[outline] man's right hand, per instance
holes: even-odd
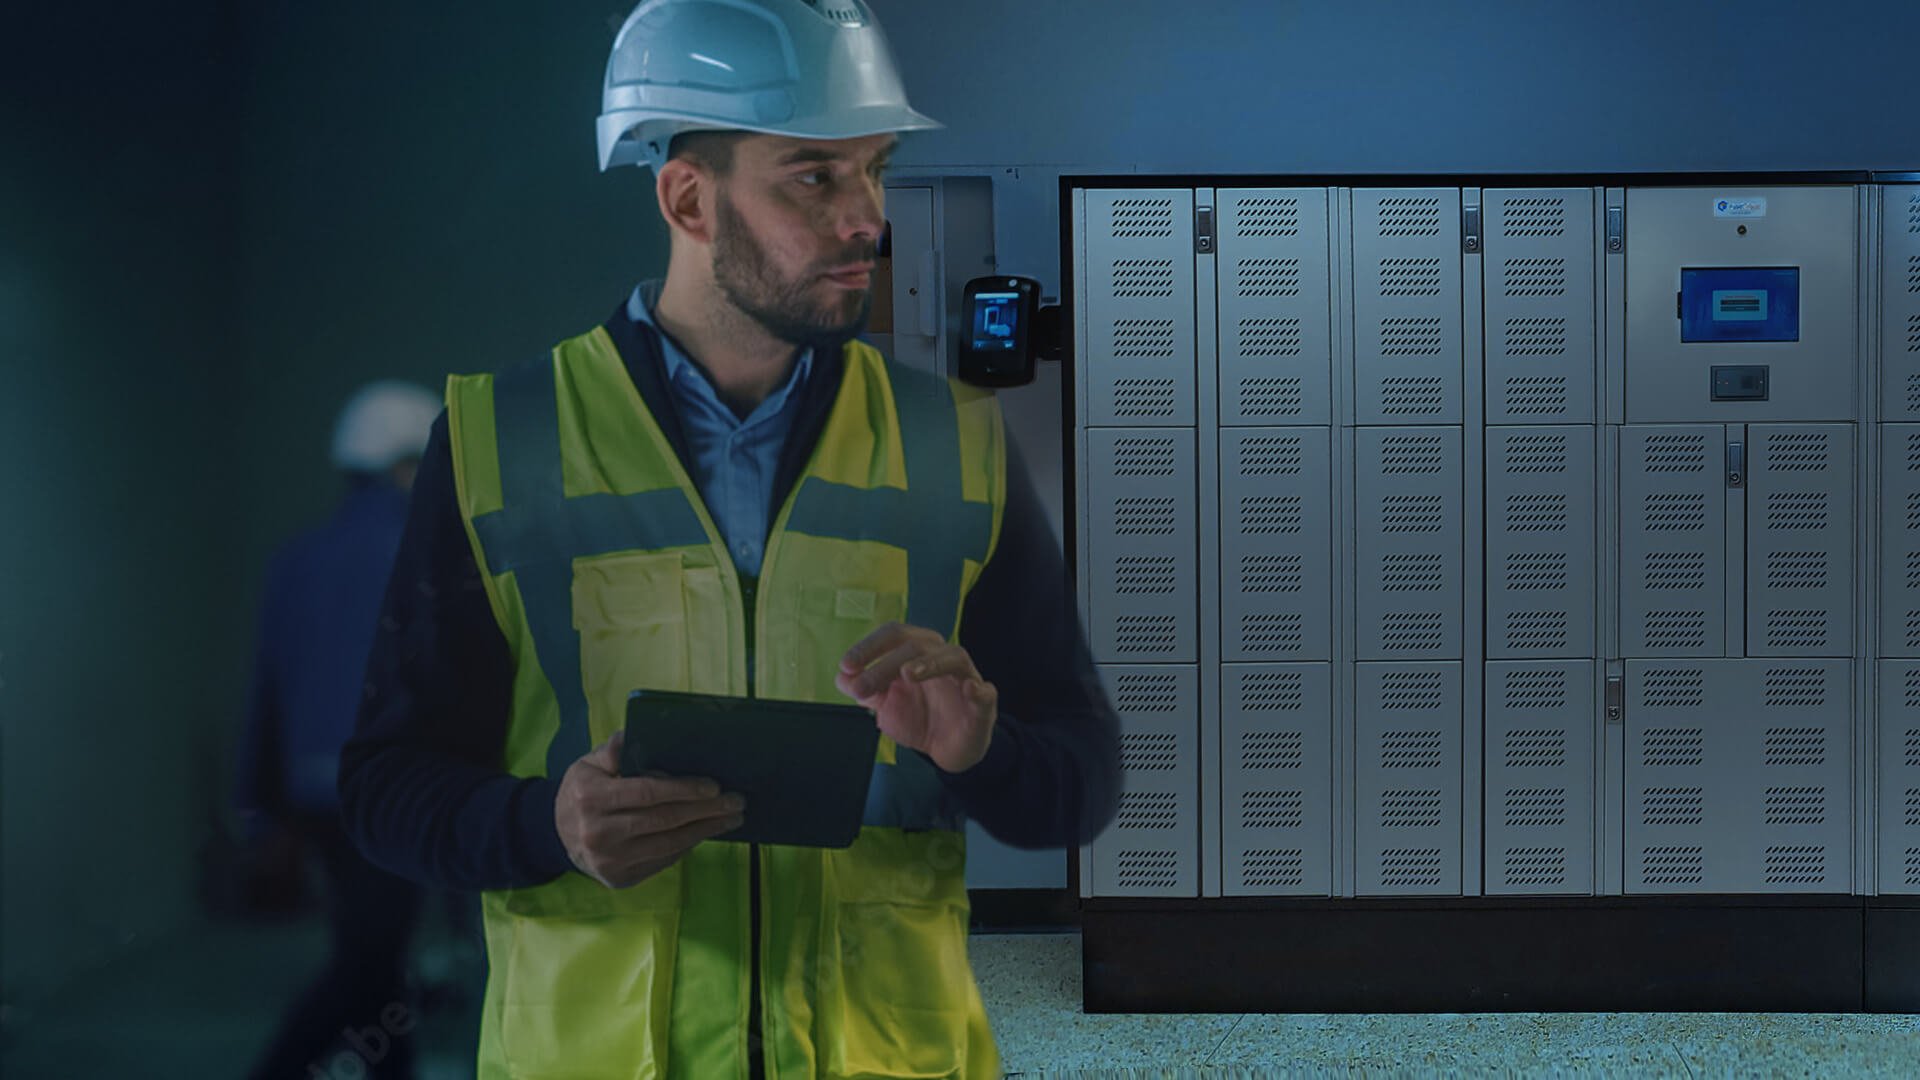
[[[557,830],[576,869],[613,889],[630,887],[669,867],[700,842],[739,827],[743,820],[744,801],[740,795],[723,795],[711,779],[661,776],[620,777],[619,767],[624,731],[615,731],[610,738],[569,767],[562,780],[555,807]]]

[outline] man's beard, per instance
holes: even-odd
[[[752,232],[723,191],[717,199],[713,270],[716,284],[731,303],[775,338],[806,349],[836,350],[860,333],[869,317],[872,300],[871,290],[843,290],[839,303],[826,304],[809,296],[823,271],[853,263],[870,262],[875,258],[875,243],[866,243],[853,247],[796,280],[783,280]]]

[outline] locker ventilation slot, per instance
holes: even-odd
[[[1438,197],[1395,197],[1382,199],[1379,203],[1379,236],[1383,238],[1408,237],[1437,237],[1441,235],[1441,203]]]
[[[1826,703],[1826,678],[1822,668],[1771,668],[1766,671],[1764,704],[1768,707],[1820,707]]]
[[[1908,827],[1920,827],[1920,788],[1908,788],[1905,793],[1905,811],[1903,824]]]
[[[1905,526],[1908,531],[1920,530],[1920,492],[1908,493],[1905,508]],[[1909,471],[1914,471],[1911,467]]]
[[[1258,318],[1240,319],[1238,326],[1238,353],[1244,357],[1292,357],[1301,355],[1303,338],[1300,319]]]
[[[1119,675],[1115,681],[1115,704],[1119,711],[1131,714],[1175,714],[1179,712],[1180,701],[1178,676],[1171,674],[1128,673]]]
[[[1177,619],[1171,615],[1122,615],[1117,617],[1115,643],[1118,649],[1131,653],[1164,653],[1176,651],[1178,642]]]
[[[1826,732],[1821,728],[1802,727],[1798,728],[1770,728],[1766,730],[1765,747],[1765,766],[1798,767],[1818,767],[1826,764]]]
[[[1568,381],[1565,377],[1551,376],[1508,377],[1505,383],[1505,409],[1510,414],[1518,416],[1558,416],[1566,413],[1570,406]]]
[[[1295,378],[1243,378],[1240,382],[1240,410],[1243,415],[1255,417],[1289,417],[1301,415],[1304,408],[1304,393],[1302,380]]]
[[[1505,530],[1511,533],[1565,532],[1569,518],[1569,497],[1564,493],[1516,494],[1507,496]]]
[[[1176,475],[1176,444],[1172,438],[1122,438],[1115,441],[1115,456],[1114,475],[1120,477],[1172,477]]]
[[[1824,433],[1782,433],[1769,435],[1767,439],[1767,471],[1772,472],[1822,472],[1828,468],[1831,449],[1831,437]]]
[[[1303,444],[1301,438],[1288,436],[1250,437],[1240,445],[1240,472],[1241,476],[1298,475],[1303,467]]]
[[[1920,551],[1907,553],[1905,565],[1906,576],[1905,583],[1907,590],[1920,589]]]
[[[1920,886],[1920,848],[1908,848],[1905,853],[1905,873],[1904,884],[1911,886]]]
[[[1174,234],[1173,202],[1169,199],[1116,199],[1112,205],[1110,236],[1121,239],[1171,238]]]
[[[1245,712],[1288,712],[1300,710],[1304,704],[1304,677],[1299,674],[1286,672],[1268,673],[1243,673],[1240,684],[1240,707]],[[1298,741],[1299,736],[1290,734],[1285,737]]]
[[[1297,199],[1287,198],[1259,197],[1239,199],[1234,205],[1237,219],[1237,235],[1250,238],[1274,238],[1296,236],[1299,231],[1299,203]]]
[[[1906,379],[1905,405],[1909,412],[1920,409],[1920,374],[1909,374]],[[1910,322],[1911,333],[1909,351],[1920,351],[1920,316],[1914,316]]]
[[[1503,859],[1503,884],[1509,887],[1543,887],[1565,885],[1567,878],[1567,853],[1565,848],[1530,847],[1506,849]]]
[[[1125,358],[1173,358],[1175,345],[1174,321],[1170,319],[1127,319],[1114,321],[1113,356]]]
[[[1566,295],[1568,281],[1566,260],[1559,258],[1519,258],[1505,260],[1503,271],[1505,294],[1507,298],[1526,298],[1557,297]]]
[[[1173,829],[1179,826],[1179,796],[1171,793],[1141,792],[1127,792],[1121,795],[1114,826],[1123,829]]]
[[[1242,558],[1241,569],[1241,591],[1248,594],[1293,593],[1301,591],[1304,581],[1304,558],[1299,555],[1249,555]]]
[[[1531,611],[1527,612],[1514,612],[1508,617],[1505,638],[1506,647],[1513,650],[1538,652],[1556,650],[1567,645],[1571,638],[1566,613],[1551,611]]]
[[[1173,379],[1130,378],[1114,380],[1114,411],[1116,416],[1124,418],[1161,418],[1175,416],[1176,385]]]
[[[1562,552],[1545,553],[1521,553],[1509,555],[1507,559],[1505,585],[1510,591],[1552,591],[1564,589],[1568,583],[1568,556]]]
[[[1648,436],[1645,442],[1646,471],[1650,473],[1695,473],[1705,470],[1707,463],[1706,436],[1699,434],[1664,434]]]
[[[1171,298],[1175,295],[1174,265],[1172,260],[1137,259],[1133,260],[1118,260],[1113,264],[1112,297],[1128,299]]]
[[[1289,298],[1300,296],[1301,262],[1295,259],[1244,259],[1237,262],[1236,273],[1239,299]]]
[[[1438,297],[1442,295],[1443,276],[1440,258],[1386,258],[1380,262],[1380,297]]]
[[[1443,530],[1445,519],[1445,497],[1437,495],[1390,495],[1382,498],[1381,531],[1387,533],[1436,533]]]
[[[1905,464],[1907,471],[1912,472],[1920,471],[1920,434],[1911,434],[1907,436]],[[1920,314],[1914,317],[1920,321]]]
[[[1905,625],[1904,645],[1910,650],[1920,650],[1920,610],[1909,610]]]
[[[1505,739],[1505,763],[1507,768],[1560,768],[1566,764],[1566,735],[1563,731],[1547,729],[1512,730]]]
[[[1436,415],[1443,411],[1445,399],[1443,381],[1437,377],[1399,377],[1381,379],[1381,411],[1388,415]]]
[[[1920,728],[1913,728],[1906,731],[1905,746],[1905,766],[1909,768],[1920,768]]]
[[[1765,823],[1769,826],[1816,826],[1825,824],[1826,789],[1818,787],[1774,787],[1766,789],[1765,808]]]
[[[1673,846],[1669,847],[1648,847],[1643,850],[1643,879],[1646,885],[1683,885],[1698,884],[1703,881],[1703,848],[1696,846]]]
[[[1389,672],[1382,675],[1381,708],[1391,710],[1424,709],[1440,709],[1444,704],[1444,676],[1440,671],[1426,672]]]
[[[1304,883],[1304,851],[1300,849],[1260,849],[1247,852],[1242,863],[1242,886],[1252,888],[1297,887]]]
[[[1388,554],[1382,557],[1380,586],[1383,592],[1432,592],[1444,588],[1444,557],[1439,554],[1425,554],[1405,555]]]
[[[1777,551],[1768,554],[1766,567],[1767,587],[1777,589],[1801,589],[1816,590],[1825,588],[1828,583],[1828,561],[1825,553],[1818,551]]]
[[[1503,236],[1510,238],[1535,237],[1556,237],[1565,235],[1567,217],[1566,200],[1555,197],[1528,196],[1501,199]]]
[[[1646,496],[1644,506],[1645,521],[1644,528],[1646,532],[1688,532],[1704,530],[1707,522],[1706,499],[1703,494],[1689,493],[1654,493]]]
[[[1536,788],[1510,789],[1505,800],[1505,825],[1510,828],[1533,827],[1556,827],[1566,825],[1566,789]]]
[[[1828,496],[1824,493],[1777,493],[1769,496],[1767,526],[1769,530],[1790,531],[1815,531],[1825,529],[1828,524]]]
[[[1441,732],[1413,730],[1409,731],[1391,731],[1384,733],[1381,744],[1382,754],[1381,767],[1386,769],[1407,768],[1439,768],[1443,760],[1443,736]]]
[[[1687,591],[1704,589],[1706,584],[1706,555],[1698,552],[1655,552],[1647,555],[1645,565],[1646,569],[1645,586],[1648,590],[1664,590]]]
[[[1698,787],[1658,787],[1646,789],[1643,802],[1643,819],[1647,826],[1692,826],[1703,822],[1704,790]]]
[[[1568,700],[1568,676],[1564,670],[1527,669],[1507,672],[1504,680],[1505,706],[1508,710],[1555,709],[1564,707]]]
[[[1386,437],[1381,442],[1381,472],[1390,475],[1420,474],[1427,475],[1442,473],[1445,463],[1445,449],[1443,437],[1436,435]]]
[[[1440,789],[1391,789],[1382,793],[1380,825],[1384,828],[1438,828],[1443,822],[1443,804]]]
[[[1909,293],[1920,293],[1920,256],[1909,256],[1908,263],[1909,268],[1908,287]]]
[[[1440,650],[1444,644],[1444,613],[1406,613],[1388,615],[1383,618],[1381,639],[1384,649],[1411,652],[1431,652]]]
[[[1920,315],[1911,315],[1908,321],[1907,351],[1911,353],[1920,353]]]
[[[1434,848],[1416,849],[1387,849],[1382,852],[1381,865],[1382,884],[1387,887],[1438,887],[1442,879],[1442,859],[1440,849]]]
[[[1645,644],[1649,649],[1688,650],[1703,648],[1706,642],[1705,612],[1694,610],[1652,611],[1647,612]]]
[[[1648,707],[1663,708],[1682,708],[1697,707],[1704,703],[1704,671],[1700,669],[1658,669],[1647,672],[1643,685],[1642,704]]]
[[[1826,613],[1817,609],[1771,610],[1767,617],[1765,638],[1768,648],[1792,650],[1811,650],[1820,649],[1827,645],[1829,637]]]
[[[1702,766],[1704,759],[1704,733],[1702,729],[1650,729],[1646,734],[1643,750],[1643,766],[1648,767],[1670,767],[1681,768]]]
[[[1774,846],[1766,848],[1765,883],[1776,885],[1820,885],[1826,880],[1826,848],[1818,846]]]
[[[1159,851],[1122,851],[1116,861],[1116,883],[1123,887],[1136,888],[1173,888],[1179,884],[1180,857],[1176,851],[1163,850]]]
[[[1381,356],[1393,357],[1416,356],[1439,356],[1444,354],[1442,320],[1437,317],[1399,317],[1381,319]]]
[[[1248,652],[1263,653],[1286,653],[1299,651],[1304,642],[1304,616],[1297,614],[1254,614],[1243,617],[1241,632],[1241,644]]]
[[[1174,771],[1179,767],[1178,738],[1171,733],[1129,733],[1121,735],[1120,744],[1123,771],[1131,773]]]
[[[1909,197],[1909,234],[1920,234],[1920,194],[1916,194]],[[1916,263],[1920,263],[1920,256],[1911,257]]]
[[[1299,534],[1303,527],[1304,499],[1300,496],[1243,496],[1240,502],[1240,531],[1246,535]]]
[[[1241,766],[1245,771],[1261,771],[1301,768],[1304,758],[1304,734],[1297,732],[1265,732],[1243,734]]]
[[[1176,499],[1169,497],[1136,497],[1118,499],[1115,503],[1114,531],[1118,536],[1172,536],[1177,532]]]
[[[1304,793],[1300,791],[1260,791],[1247,793],[1242,805],[1242,826],[1249,829],[1300,828],[1304,821]]]
[[[1564,474],[1568,468],[1569,437],[1562,435],[1511,435],[1505,438],[1506,471],[1511,475]]]
[[[1526,318],[1509,318],[1505,324],[1505,353],[1509,356],[1524,356],[1539,357],[1562,356],[1566,354],[1568,343],[1567,320],[1559,317],[1530,317]]]
[[[1166,595],[1177,591],[1177,560],[1170,556],[1139,556],[1118,558],[1115,585],[1115,592],[1122,595]]]

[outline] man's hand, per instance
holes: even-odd
[[[555,810],[557,830],[576,869],[611,888],[628,888],[669,867],[700,842],[741,826],[745,802],[740,795],[721,795],[718,784],[709,779],[668,777],[659,775],[625,778],[618,774],[624,732],[616,731],[609,739],[570,766],[562,779]]]
[[[835,680],[840,690],[876,713],[880,730],[899,745],[923,752],[947,773],[964,772],[985,757],[997,718],[998,690],[980,675],[967,651],[930,630],[894,622],[881,627],[847,651]]]

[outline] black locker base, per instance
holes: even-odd
[[[1082,912],[1085,1010],[1090,1013],[1598,1012],[1645,1011],[1920,1012],[1920,899],[1823,896],[1410,901],[1350,900],[1085,901]]]

